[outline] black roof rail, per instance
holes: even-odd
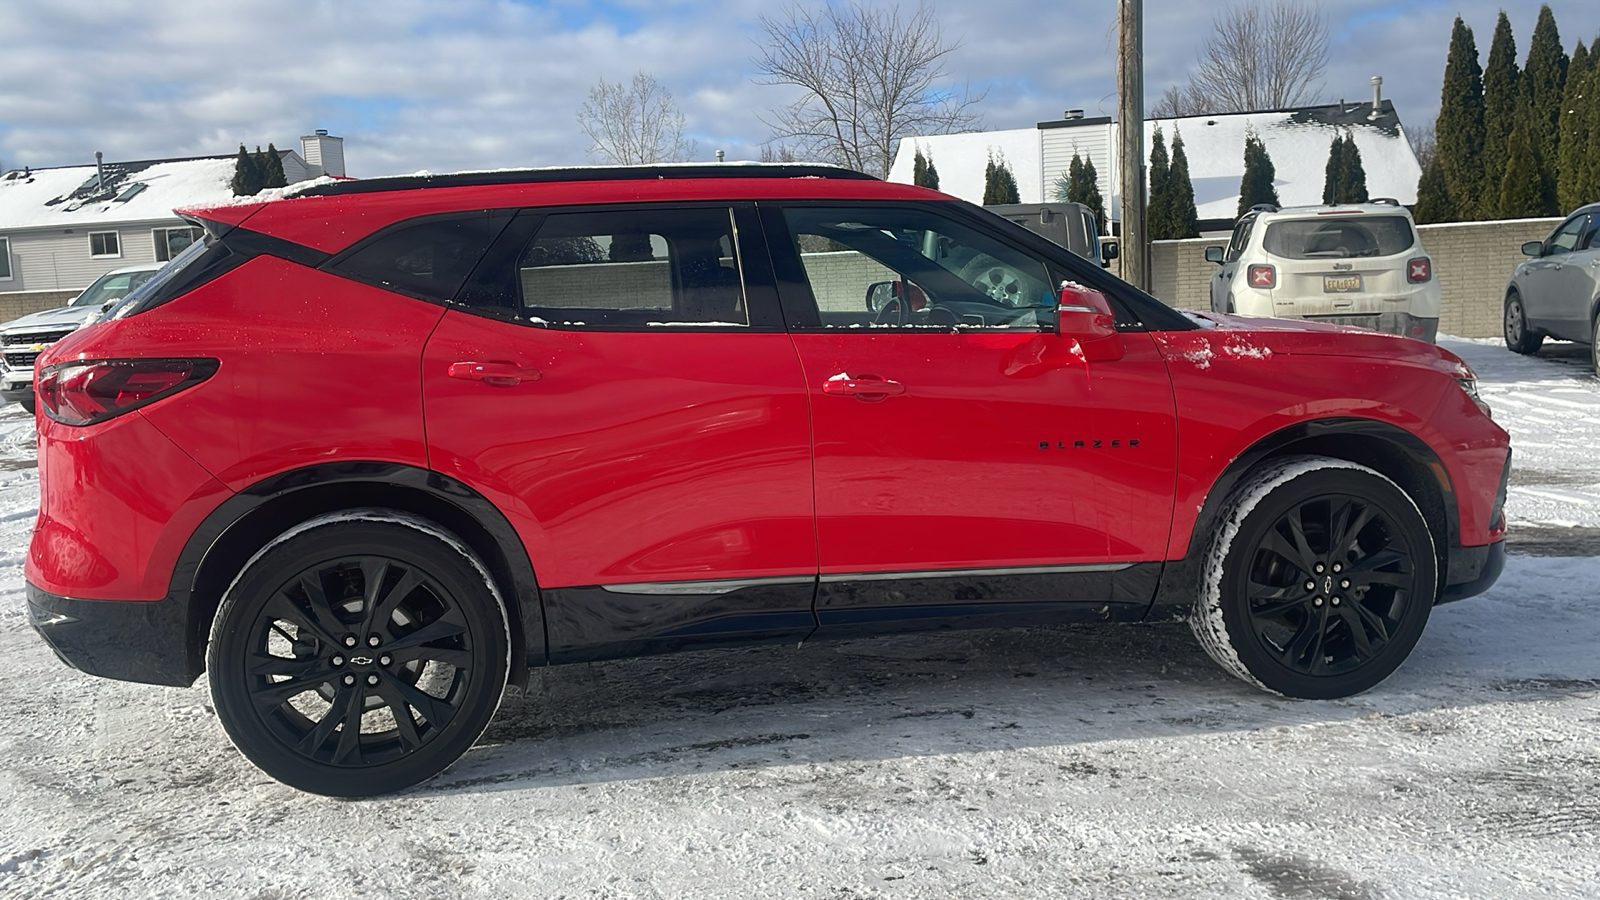
[[[1250,207],[1250,211],[1255,212],[1275,212],[1279,211],[1279,206],[1271,203],[1256,204]]]
[[[716,163],[699,165],[606,166],[504,170],[447,174],[423,174],[346,180],[312,187],[290,193],[292,197],[330,196],[432,188],[591,181],[628,181],[670,179],[747,178],[822,178],[844,180],[880,180],[873,176],[842,167],[820,164],[796,164]]]
[[[1388,205],[1397,207],[1401,205],[1396,198],[1382,197],[1377,198],[1372,198],[1368,201],[1373,204]]]

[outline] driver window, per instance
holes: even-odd
[[[943,216],[918,208],[834,208],[796,207],[784,213],[824,329],[895,329],[948,331],[958,329],[1053,330],[1058,297],[1043,263],[989,236]]]
[[[1580,216],[1575,217],[1563,225],[1550,239],[1548,253],[1560,253],[1571,252],[1576,246],[1578,237],[1587,221],[1587,216]]]

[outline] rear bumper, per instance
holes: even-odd
[[[172,686],[189,686],[201,672],[199,637],[191,635],[186,601],[170,596],[158,601],[119,601],[75,599],[48,593],[29,582],[26,593],[29,622],[63,662],[91,675],[129,681]]]

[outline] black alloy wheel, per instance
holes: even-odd
[[[1436,596],[1436,567],[1432,537],[1414,503],[1392,482],[1372,470],[1338,461],[1301,457],[1298,464],[1272,466],[1272,477],[1251,481],[1254,500],[1234,506],[1240,514],[1227,547],[1216,599],[1220,616],[1214,616],[1235,661],[1217,659],[1236,674],[1287,696],[1322,699],[1345,696],[1368,689],[1390,675],[1410,653],[1424,626]]]
[[[1542,345],[1544,339],[1543,335],[1533,330],[1528,322],[1524,306],[1519,293],[1514,290],[1508,293],[1505,301],[1503,322],[1504,338],[1507,348],[1517,353],[1527,355],[1535,353]]]
[[[462,755],[490,722],[506,682],[508,639],[505,614],[481,565],[459,542],[423,522],[388,512],[389,519],[335,519],[281,539],[248,566],[219,609],[208,660],[213,693],[223,725],[242,752],[271,776],[304,791],[340,796],[362,796],[398,790],[435,776]]]

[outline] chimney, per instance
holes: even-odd
[[[1381,88],[1383,81],[1382,76],[1375,75],[1371,79],[1371,83],[1373,87],[1373,100],[1372,109],[1368,117],[1371,121],[1379,118],[1381,105]]]
[[[97,173],[97,191],[104,191],[103,161],[103,153],[100,151],[96,151],[95,154]]]
[[[1067,109],[1064,113],[1064,120],[1075,120],[1084,118],[1084,109]]]
[[[314,134],[302,136],[303,156],[313,178],[323,175],[342,177],[346,175],[342,137],[330,136],[326,129],[316,129]]]
[[[725,159],[725,154],[723,150],[720,149],[716,151],[716,161],[719,163],[723,163]]]

